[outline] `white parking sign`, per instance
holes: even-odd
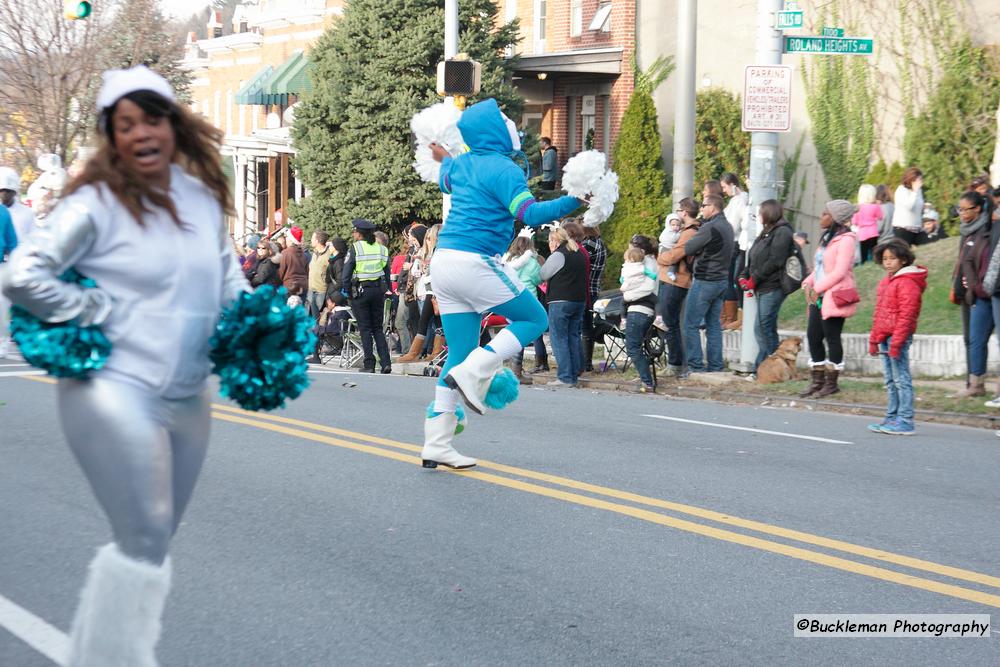
[[[792,68],[786,65],[746,65],[745,72],[742,119],[742,130],[748,132],[790,132],[791,103],[790,99]]]

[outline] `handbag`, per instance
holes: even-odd
[[[861,298],[856,288],[845,288],[832,293],[831,295],[836,306],[841,307],[846,307],[860,302]]]

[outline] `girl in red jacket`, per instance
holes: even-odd
[[[877,287],[877,299],[869,341],[869,353],[874,356],[882,355],[888,400],[885,418],[881,423],[868,425],[871,431],[894,435],[914,435],[913,388],[909,365],[909,350],[917,324],[921,307],[922,294],[926,287],[927,268],[913,265],[915,257],[909,245],[900,239],[894,238],[878,246],[874,253],[875,261],[883,265],[887,274]]]

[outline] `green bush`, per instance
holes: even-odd
[[[652,97],[652,90],[668,76],[673,67],[670,60],[660,58],[645,72],[637,72],[635,89],[622,119],[621,129],[614,148],[613,168],[619,177],[620,196],[613,214],[603,226],[603,237],[612,255],[623,253],[631,237],[636,233],[658,238],[664,217],[671,207],[666,191],[657,114]],[[614,279],[616,284],[618,275],[615,271]],[[612,270],[610,262],[608,272]]]
[[[944,211],[956,202],[972,178],[986,171],[992,157],[996,135],[995,115],[1000,97],[1000,64],[996,55],[966,39],[943,56],[942,75],[936,88],[924,109],[917,115],[907,120],[904,147],[907,163],[918,167],[925,173],[924,197],[935,204],[938,211]],[[946,221],[945,228],[952,232],[953,221]]]
[[[897,161],[888,166],[884,160],[879,160],[870,170],[862,182],[876,186],[884,184],[888,189],[891,195],[901,183],[905,168]]]
[[[724,172],[733,172],[743,181],[748,174],[751,142],[751,134],[742,131],[741,119],[742,109],[740,97],[722,89],[713,88],[698,92],[696,97],[695,146],[695,192],[699,194],[707,180],[718,179]]]

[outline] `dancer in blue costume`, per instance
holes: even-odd
[[[514,124],[501,112],[495,100],[488,99],[474,105],[462,114],[458,127],[470,151],[452,159],[440,146],[432,145],[435,158],[441,161],[440,189],[452,196],[450,211],[441,232],[432,263],[433,287],[440,309],[449,354],[425,421],[425,438],[422,456],[424,467],[434,468],[439,464],[458,469],[474,467],[476,460],[458,453],[451,444],[459,425],[458,400],[460,395],[471,410],[483,415],[486,410],[486,395],[504,360],[513,357],[544,332],[548,324],[545,310],[531,291],[525,289],[514,271],[500,260],[512,240],[515,220],[534,228],[573,212],[583,202],[567,195],[552,201],[536,202],[529,189],[524,171],[512,158],[520,153],[520,143]],[[489,310],[511,321],[486,347],[478,347],[481,315]]]

